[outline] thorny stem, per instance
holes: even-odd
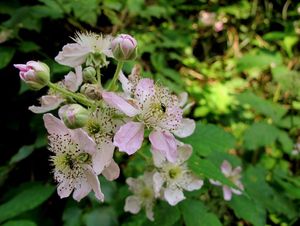
[[[119,76],[119,74],[124,64],[124,62],[122,61],[118,61],[117,67],[113,77],[109,85],[108,86],[108,90],[110,91],[114,91],[116,84],[116,82]]]
[[[95,106],[95,102],[88,99],[83,96],[81,96],[77,94],[71,92],[63,88],[56,84],[50,82],[49,81],[48,86],[54,90],[59,92],[67,97],[71,97],[80,103],[86,106],[93,107]]]

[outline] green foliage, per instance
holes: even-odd
[[[36,208],[49,198],[54,191],[54,190],[53,186],[47,185],[46,186],[41,184],[35,183],[33,183],[29,185],[25,189],[21,191],[12,198],[6,202],[0,205],[0,222],[7,220],[19,215],[24,212]]]

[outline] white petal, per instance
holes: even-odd
[[[74,186],[69,180],[64,180],[66,181],[62,181],[57,188],[57,192],[60,197],[61,198],[65,198],[69,196],[73,190]]]
[[[180,183],[183,189],[188,191],[192,191],[200,189],[203,185],[203,180],[201,180],[194,176],[189,174],[186,174],[184,180],[184,182],[182,183]]]
[[[81,183],[76,186],[75,187],[73,194],[74,201],[75,200],[79,202],[82,198],[83,198],[87,196],[91,190],[92,190],[90,185],[85,181],[82,181]]]
[[[192,146],[188,144],[183,144],[178,147],[178,152],[179,154],[177,162],[180,164],[184,162],[189,159],[192,154]]]
[[[176,187],[168,187],[170,188],[166,188],[164,192],[164,197],[169,204],[173,206],[174,206],[181,201],[185,199],[185,197],[182,191],[183,190],[181,190]]]
[[[182,107],[187,103],[188,97],[188,93],[187,92],[183,92],[178,95],[179,102],[179,106]]]
[[[75,73],[71,71],[65,76],[64,83],[66,87],[70,90],[74,92],[78,90],[79,86],[82,84],[83,80],[82,72],[82,68],[81,66],[77,66],[76,68],[75,66]]]
[[[120,83],[121,81],[123,92],[124,90],[125,94],[130,95],[132,91],[133,87],[133,85],[126,77],[123,73],[124,72],[120,71],[119,78],[118,76]]]
[[[134,214],[135,214],[139,212],[141,208],[141,202],[139,198],[135,196],[131,196],[127,197],[125,202],[124,211],[133,213]]]
[[[181,124],[179,128],[173,132],[177,137],[179,137],[183,138],[189,136],[194,132],[196,125],[194,120],[186,118],[183,118]]]
[[[73,129],[75,130],[71,130],[70,133],[74,141],[79,145],[80,149],[81,150],[88,153],[92,155],[97,152],[97,146],[94,140],[82,129]]]
[[[151,221],[154,221],[153,205],[152,201],[148,203],[147,203],[145,207],[146,214],[147,218]]]
[[[61,103],[65,101],[64,99],[58,96],[51,95],[41,96],[41,106],[34,106],[34,105],[29,107],[29,110],[35,113],[44,113],[55,109],[58,108]]]
[[[100,184],[100,182],[97,176],[93,171],[93,170],[89,165],[85,165],[86,168],[85,173],[87,180],[87,181],[91,187],[94,192],[96,197],[98,200],[103,202],[104,200],[104,195],[101,191]]]
[[[96,174],[99,175],[103,170],[106,167],[111,163],[113,157],[114,149],[115,148],[111,141],[106,141],[108,142],[103,142],[102,144],[98,144],[96,153],[94,154],[92,160],[93,164],[93,168]]]
[[[64,46],[63,45],[62,51],[59,52],[59,53],[55,58],[56,61],[61,64],[64,65],[72,67],[75,67],[80,65],[84,63],[88,54],[89,54],[90,50],[89,48],[82,46],[76,43],[72,43]]]
[[[160,191],[165,181],[163,177],[159,174],[161,173],[156,172],[155,174],[154,172],[153,179],[153,184],[155,195],[156,198],[160,196]]]
[[[118,178],[120,173],[120,169],[117,163],[112,159],[112,160],[109,166],[104,169],[102,173],[105,178],[110,181],[114,180]]]
[[[135,93],[135,97],[140,103],[144,103],[149,99],[155,94],[155,88],[154,81],[151,79],[145,78],[140,80],[136,87]]]
[[[157,167],[162,167],[165,162],[166,162],[166,158],[161,154],[159,150],[154,150],[156,149],[151,148],[151,151],[154,164]]]
[[[211,179],[209,179],[210,183],[216,186],[221,186],[222,184],[218,181]]]

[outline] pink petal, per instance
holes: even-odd
[[[110,140],[109,142],[103,142],[102,144],[98,145],[97,150],[92,159],[93,164],[93,168],[97,175],[99,175],[103,170],[106,167],[110,164],[112,160],[115,147]]]
[[[233,176],[239,176],[241,174],[242,168],[239,166],[234,169],[233,170],[231,174]]]
[[[29,110],[35,113],[44,113],[55,109],[59,107],[59,105],[65,101],[64,99],[58,96],[51,95],[41,96],[41,106],[31,106],[30,105]]]
[[[188,191],[192,191],[200,189],[203,185],[203,180],[198,179],[198,178],[191,174],[185,174],[184,178],[182,182],[180,184],[183,189]]]
[[[232,192],[230,188],[227,186],[223,186],[223,192],[224,200],[228,201],[231,200],[232,196]]]
[[[144,103],[155,94],[155,87],[154,82],[152,79],[144,78],[139,81],[136,87],[135,96],[137,100],[139,100],[140,103]]]
[[[184,92],[180,93],[178,97],[179,101],[179,106],[182,107],[186,104],[188,100],[188,96],[187,92]]]
[[[166,110],[164,117],[158,124],[160,127],[170,131],[171,130],[175,130],[181,125],[182,119],[183,110],[177,106],[171,105],[167,107]]]
[[[65,76],[64,83],[66,87],[70,90],[74,92],[78,90],[79,86],[81,85],[83,81],[82,72],[82,68],[81,66],[77,66],[76,68],[75,66],[75,73],[71,71]]]
[[[87,181],[91,187],[95,194],[96,198],[100,201],[104,201],[104,195],[101,191],[100,184],[99,180],[97,176],[93,171],[93,170],[89,165],[85,165],[86,168],[85,173],[87,180]]]
[[[158,151],[164,156],[165,156],[168,161],[172,162],[176,162],[178,155],[177,145],[175,137],[170,133],[168,132],[163,132],[156,130],[155,130],[151,132],[149,136],[149,139],[152,145],[152,149]]]
[[[13,66],[23,72],[29,70],[30,68],[25,64],[14,64]]]
[[[112,159],[112,160],[109,166],[104,169],[102,173],[105,178],[110,181],[114,180],[118,178],[120,173],[120,169],[117,163]]]
[[[89,48],[85,47],[82,46],[76,43],[72,43],[64,46],[63,48],[55,58],[56,61],[61,64],[64,65],[72,67],[75,67],[80,65],[84,63],[89,52],[90,52]]]
[[[139,149],[140,149],[144,138],[144,126],[142,123],[136,122],[129,122],[124,125],[120,127],[120,128],[116,133],[114,137],[114,141],[113,144],[118,147],[120,151],[125,152],[130,155],[134,153]]]
[[[43,118],[45,126],[49,134],[55,134],[59,135],[64,134],[68,134],[69,132],[69,131],[65,126],[62,121],[52,115],[53,114],[48,113],[44,115]]]
[[[132,117],[138,114],[139,112],[139,110],[135,108],[131,105],[125,100],[123,98],[112,92],[107,92],[103,91],[102,94],[102,96],[105,102],[112,107],[113,107],[121,111],[127,115],[127,116]]]
[[[175,187],[168,187],[170,188],[166,188],[166,190],[164,192],[164,197],[168,203],[172,206],[174,206],[181,201],[185,199],[185,197],[183,193],[179,188]]]
[[[97,152],[97,146],[94,140],[82,129],[73,129],[75,130],[70,130],[70,135],[71,133],[72,138],[79,146],[80,150],[82,150],[92,155]]]
[[[124,211],[133,213],[134,214],[135,214],[139,212],[141,208],[141,202],[139,198],[135,196],[131,196],[127,197],[125,202]]]
[[[186,118],[183,118],[181,124],[179,128],[173,132],[177,137],[183,138],[189,136],[194,132],[196,125],[194,120]]]
[[[223,174],[227,177],[231,176],[232,171],[232,167],[230,163],[226,160],[224,160],[221,166],[221,170]]]

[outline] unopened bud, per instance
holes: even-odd
[[[80,105],[78,104],[69,104],[71,105],[66,105],[60,108],[59,111],[59,115],[60,117],[63,121],[66,126],[67,127],[71,129],[81,128],[86,125],[87,122],[89,118],[89,111]]]
[[[101,92],[98,85],[94,84],[83,84],[80,90],[81,94],[82,93],[88,97],[95,100],[99,100],[101,97]]]
[[[125,34],[121,34],[114,39],[111,44],[112,52],[115,59],[122,61],[126,61],[133,60],[136,58],[137,54],[137,42],[132,36]]]
[[[83,73],[83,78],[84,82],[95,83],[97,83],[96,76],[96,71],[94,67],[89,66],[89,67],[84,68]]]
[[[14,68],[15,67],[20,70],[19,75],[22,80],[32,89],[34,90],[38,90],[42,88],[48,84],[50,80],[50,70],[48,66],[44,63],[37,61],[30,61],[25,64],[14,64]]]

